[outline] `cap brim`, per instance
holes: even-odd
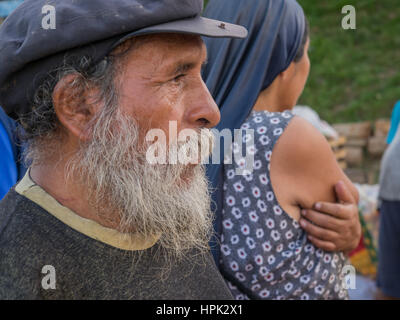
[[[247,29],[242,26],[198,16],[197,17],[174,21],[153,26],[141,29],[131,33],[118,40],[113,46],[114,48],[123,42],[135,36],[157,33],[178,33],[191,34],[209,37],[222,38],[237,38],[242,39],[247,37],[248,33]]]

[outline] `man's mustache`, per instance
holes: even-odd
[[[146,160],[151,164],[181,164],[186,165],[191,164],[195,165],[204,163],[210,156],[214,147],[215,141],[214,136],[210,130],[206,128],[201,129],[185,129],[181,131],[176,139],[168,143],[163,131],[157,130],[157,132],[153,132],[149,131],[146,137],[147,142],[154,141],[155,137],[157,137],[156,141],[148,145],[146,153]]]

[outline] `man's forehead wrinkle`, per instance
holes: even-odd
[[[180,73],[184,73],[189,71],[197,66],[201,67],[207,55],[206,46],[201,38],[179,38],[171,37],[152,36],[152,37],[141,39],[139,46],[132,50],[131,61],[137,65],[136,75],[145,80],[149,80],[157,78],[161,76],[172,76]]]
[[[131,61],[135,66],[135,74],[141,78],[145,80],[150,80],[159,73],[162,66],[162,62],[164,59],[164,55],[163,51],[159,50],[154,51],[147,47],[147,50],[145,44],[133,51],[133,55],[131,57]]]

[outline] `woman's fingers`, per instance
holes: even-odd
[[[327,229],[340,233],[341,229],[343,226],[343,221],[342,219],[338,219],[332,216],[312,210],[308,210],[304,209],[301,212],[302,216],[308,220],[319,226],[319,227]]]
[[[339,235],[337,232],[330,230],[325,229],[313,224],[305,219],[303,218],[301,219],[300,220],[300,224],[305,231],[311,236],[320,240],[326,241],[330,241],[334,242],[337,238],[338,239]]]
[[[352,194],[349,189],[343,181],[339,181],[335,186],[335,191],[339,202],[349,204],[355,204],[356,202]]]
[[[308,236],[308,238],[313,245],[325,251],[337,251],[336,246],[333,242],[328,241],[324,241],[313,237],[312,236]]]
[[[314,205],[313,210],[305,210],[305,215],[302,213],[302,220],[306,223],[304,228],[314,239],[313,243],[317,246],[323,249],[329,247],[334,246],[336,251],[343,251],[347,252],[351,251],[357,247],[361,234],[361,227],[358,212],[358,207],[352,193],[343,181],[339,181],[335,186],[335,190],[339,203],[318,202]],[[319,246],[320,242],[324,247]],[[307,222],[304,218],[310,221]]]
[[[314,209],[317,211],[328,214],[338,219],[342,219],[346,220],[350,218],[351,217],[353,212],[353,208],[352,205],[347,205],[336,203],[322,202],[318,202],[314,205]]]

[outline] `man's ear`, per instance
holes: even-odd
[[[53,105],[57,116],[60,122],[65,128],[68,133],[80,140],[86,140],[90,139],[89,124],[97,112],[100,107],[93,97],[97,96],[95,90],[79,84],[80,76],[79,74],[71,74],[62,78],[57,84],[53,92]]]

